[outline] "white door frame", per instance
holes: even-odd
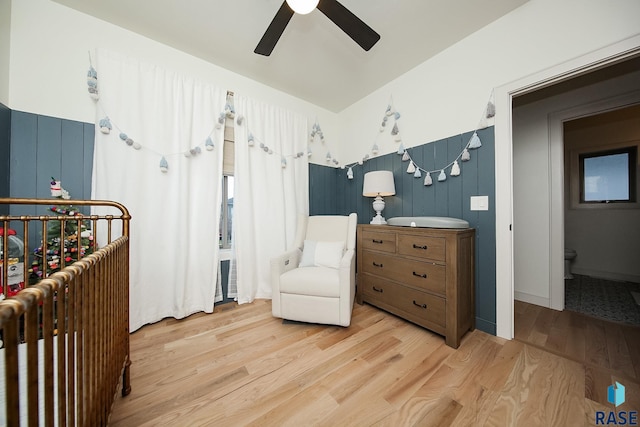
[[[512,339],[514,334],[513,319],[514,284],[513,259],[513,234],[511,229],[513,222],[513,181],[512,100],[514,96],[522,95],[606,66],[640,55],[640,34],[581,56],[577,58],[496,88],[494,92],[494,99],[496,108],[495,127],[496,231],[496,332],[499,337]]]

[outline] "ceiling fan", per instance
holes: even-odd
[[[370,50],[380,38],[380,35],[355,15],[336,0],[285,0],[282,4],[254,51],[256,53],[266,56],[270,55],[294,13],[305,14],[317,8],[366,51]]]

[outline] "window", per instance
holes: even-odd
[[[636,172],[637,146],[612,150],[579,154],[580,192],[580,203],[631,203],[636,202]]]
[[[232,234],[233,203],[234,197],[234,177],[231,175],[224,175],[222,185],[222,205],[219,228],[219,247],[223,249],[231,248]]]
[[[231,248],[234,195],[234,159],[235,155],[234,140],[234,119],[228,116],[225,122],[223,152],[223,170],[222,193],[222,202],[219,229],[219,246],[222,250]],[[227,92],[227,103],[233,106],[233,93]]]

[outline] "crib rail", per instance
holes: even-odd
[[[10,230],[15,230],[25,244],[21,255],[11,254],[23,259],[21,265],[25,288],[0,302],[0,368],[2,372],[0,383],[0,425],[16,426],[23,425],[96,426],[106,425],[118,389],[124,396],[130,392],[129,373],[129,213],[123,205],[108,201],[64,200],[65,205],[82,206],[104,206],[119,212],[113,215],[0,215],[2,231],[2,266],[10,267]],[[53,204],[51,200],[29,199],[0,199],[0,205],[23,205],[46,206]],[[95,237],[89,250],[82,246],[79,227],[87,222]],[[61,252],[56,265],[45,260],[54,247],[47,242],[57,242],[55,249]],[[9,268],[3,268],[0,277],[6,294],[10,287]],[[60,235],[46,236],[53,220],[60,225]],[[34,233],[39,234],[39,246],[36,251],[29,247]],[[75,238],[65,233],[70,223],[78,230]],[[44,258],[33,261],[37,251]]]

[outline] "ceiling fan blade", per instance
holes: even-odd
[[[254,51],[254,53],[269,56],[272,52],[276,44],[284,31],[294,12],[284,1],[282,5],[274,17]]]
[[[336,0],[320,0],[316,7],[366,51],[369,51],[377,42],[381,36]]]

